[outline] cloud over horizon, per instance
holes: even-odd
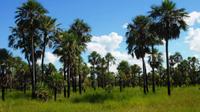
[[[87,44],[87,50],[90,54],[93,50],[94,51],[98,52],[101,56],[105,56],[106,54],[106,53],[110,52],[116,59],[115,64],[110,67],[110,71],[117,73],[117,67],[119,63],[123,60],[128,61],[130,65],[137,64],[142,68],[142,65],[141,60],[136,60],[138,59],[134,58],[130,55],[128,55],[126,50],[121,51],[118,49],[123,42],[123,36],[121,36],[117,33],[115,32],[111,32],[111,33],[107,35],[93,36],[91,42]],[[147,71],[150,71],[151,68],[147,62],[147,58],[145,58],[146,60]]]
[[[185,39],[185,44],[186,42],[189,46],[190,50],[200,53],[200,43],[199,45],[200,39],[200,28],[198,27],[200,24],[200,12],[194,11],[190,13],[189,12],[189,17],[185,19],[186,23],[189,25],[189,29],[188,29],[186,38]]]

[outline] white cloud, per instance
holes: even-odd
[[[200,39],[200,28],[196,27],[199,25],[200,25],[200,12],[194,11],[190,13],[188,18],[186,18],[186,21],[189,26],[189,28],[187,32],[187,35],[185,39],[185,44],[186,42],[189,46],[190,50],[200,53],[200,43],[199,45]]]
[[[50,52],[47,52],[45,53],[46,57],[46,61],[50,63],[54,63],[53,64],[58,60],[58,57]]]
[[[185,19],[186,23],[190,26],[192,26],[196,24],[200,24],[200,12],[194,11],[192,12],[188,15],[190,16]]]
[[[114,51],[110,53],[116,58],[116,60],[115,65],[112,65],[111,67],[111,71],[115,72],[116,74],[117,70],[117,67],[119,63],[123,60],[128,61],[130,65],[136,64],[140,66],[142,69],[142,63],[141,59],[139,60],[135,58],[133,58],[130,54],[129,56],[126,52]],[[147,63],[148,57],[147,59],[148,56],[148,54],[145,58],[146,65],[147,71],[148,72],[150,72],[151,68],[149,64]]]
[[[122,26],[123,29],[127,29],[128,23],[124,23]]]
[[[60,58],[50,52],[45,52],[45,56],[44,63],[46,64],[50,63],[55,64],[59,59]],[[40,58],[37,62],[37,64],[41,64],[41,60]]]
[[[184,42],[188,43],[191,50],[195,51],[200,53],[200,43],[199,45],[200,39],[200,28],[195,28],[197,29],[193,28],[189,28],[188,33],[186,39],[186,41]]]
[[[138,64],[142,69],[142,64],[141,60],[136,60],[138,59],[134,58],[127,54],[127,53],[124,48],[124,50],[123,52],[118,50],[118,49],[123,41],[123,37],[118,34],[114,32],[111,33],[107,35],[98,36],[94,36],[92,37],[92,41],[89,43],[87,45],[88,52],[91,53],[93,51],[94,51],[98,52],[101,56],[105,56],[106,53],[110,52],[116,59],[116,61],[114,65],[111,65],[110,70],[111,71],[117,73],[117,67],[119,63],[123,60],[128,61],[130,65],[134,64]],[[147,58],[145,58],[146,62],[147,69],[148,73],[151,69],[148,63],[147,62]]]
[[[111,52],[117,49],[117,47],[118,49],[120,44],[123,40],[123,37],[114,32],[111,32],[111,33],[107,35],[97,36],[93,36],[92,38],[92,42],[91,42],[87,44],[87,48],[90,53],[93,51],[96,51],[102,55],[104,55],[108,52]]]

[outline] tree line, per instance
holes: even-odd
[[[176,4],[169,0],[164,0],[161,5],[151,7],[151,11],[148,12],[148,15],[140,15],[135,17],[132,22],[128,24],[127,28],[126,37],[127,48],[128,52],[133,58],[142,59],[142,69],[138,64],[131,65],[126,61],[121,61],[117,68],[118,72],[116,73],[110,71],[110,66],[115,63],[116,59],[111,53],[107,53],[104,57],[95,51],[92,52],[88,57],[89,66],[84,61],[81,55],[86,49],[87,43],[91,41],[91,28],[83,19],[75,19],[68,29],[60,29],[56,18],[50,17],[47,10],[41,4],[35,0],[29,0],[16,9],[15,26],[10,27],[11,33],[8,38],[9,41],[8,46],[16,50],[20,50],[26,60],[24,60],[20,57],[14,57],[11,52],[4,48],[0,49],[0,86],[2,90],[2,99],[5,100],[5,93],[7,89],[14,89],[23,91],[25,95],[27,90],[31,90],[32,98],[39,98],[45,100],[53,96],[55,101],[58,93],[63,93],[64,97],[70,97],[71,92],[79,92],[81,95],[89,87],[94,89],[98,88],[102,88],[111,93],[113,87],[119,86],[121,92],[126,87],[130,87],[143,86],[144,95],[149,92],[149,86],[152,86],[152,90],[155,94],[156,86],[168,86],[168,95],[171,95],[170,86],[182,86],[195,85],[200,83],[200,68],[198,59],[194,57],[183,58],[179,52],[177,52],[173,55],[169,56],[168,46],[169,40],[175,39],[179,37],[181,30],[187,30],[187,25],[183,18],[188,17],[188,15],[184,8],[178,9],[176,8]],[[45,64],[45,55],[46,49],[51,49],[55,55],[59,56],[59,60],[62,64],[62,66],[58,71],[52,63]],[[163,65],[163,59],[162,55],[155,46],[163,45],[164,43],[166,46],[166,69]],[[148,55],[148,62],[152,69],[152,72],[147,73],[145,57]],[[42,63],[37,63],[39,59]]]

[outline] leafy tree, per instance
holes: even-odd
[[[30,76],[31,77],[29,69],[28,64],[25,62],[19,57],[13,57],[12,60],[12,64],[11,62],[12,66],[12,69],[14,69],[12,72],[12,74],[14,74],[12,85],[12,87],[15,87],[17,89],[23,90],[25,95],[27,87],[29,80]]]
[[[4,49],[0,49],[0,86],[2,90],[2,99],[4,102],[5,98],[5,89],[9,86],[10,80],[11,70],[10,72],[9,63],[10,65],[9,61],[12,57],[11,53],[6,49],[2,48]]]
[[[81,76],[82,75],[81,79],[81,83],[84,83],[85,82],[87,77],[90,73],[90,69],[87,65],[86,63],[81,63],[80,72]],[[83,90],[85,91],[85,87],[83,84],[82,89]]]
[[[121,61],[118,66],[117,69],[120,76],[120,84],[120,88],[123,88],[121,87],[123,84],[125,88],[125,81],[127,85],[129,85],[129,81],[128,80],[130,77],[130,66],[127,61]],[[121,92],[121,89],[120,90]]]
[[[132,87],[133,87],[137,85],[137,82],[136,78],[138,77],[139,78],[140,72],[141,74],[141,70],[140,66],[139,66],[136,64],[132,65],[130,67],[131,76],[132,78],[131,77],[132,81],[131,79]],[[138,79],[138,80],[139,80],[139,79]]]
[[[61,90],[63,86],[63,76],[59,73],[56,71],[52,73],[49,77],[49,83],[48,83],[50,88],[53,89],[54,95],[54,101],[56,101],[57,97],[57,92]]]
[[[162,53],[161,53],[156,49],[152,47],[151,53],[151,57],[150,55],[149,58],[148,62],[150,65],[152,69],[152,89],[155,94],[155,69],[157,69],[161,66],[162,66],[163,61],[162,57]]]
[[[42,16],[42,22],[40,28],[42,32],[42,37],[41,41],[42,40],[41,44],[42,54],[41,64],[42,70],[41,69],[42,73],[42,78],[44,78],[44,60],[46,48],[47,47],[51,48],[53,43],[54,43],[55,38],[56,34],[56,19],[54,19],[48,16]]]
[[[92,70],[91,74],[92,84],[91,84],[95,91],[95,76],[97,64],[99,63],[100,59],[100,54],[99,54],[95,51],[94,51],[88,56],[88,60],[91,65],[92,65],[91,70]]]
[[[53,53],[59,56],[60,56],[60,60],[63,64],[64,77],[64,81],[65,82],[67,78],[67,80],[68,92],[67,90],[68,96],[69,98],[70,96],[70,81],[73,70],[72,68],[74,65],[76,54],[76,52],[78,48],[77,39],[77,35],[75,35],[75,34],[68,31],[61,31],[58,35],[57,40],[56,38],[56,43],[54,52]],[[66,85],[64,82],[64,93],[64,97],[66,97]],[[66,74],[67,72],[67,76],[66,78]]]
[[[81,19],[75,19],[74,23],[70,26],[69,32],[70,32],[74,33],[77,37],[77,42],[78,50],[77,48],[76,53],[77,57],[76,55],[78,62],[78,67],[79,83],[79,91],[80,95],[82,93],[81,76],[80,71],[81,59],[80,57],[82,56],[80,56],[83,51],[85,50],[87,45],[85,44],[91,41],[91,34],[90,36],[91,29],[87,23],[86,23]]]
[[[162,4],[159,6],[153,6],[151,7],[150,16],[154,19],[156,28],[157,29],[157,33],[159,36],[160,37],[165,40],[166,44],[166,57],[167,75],[168,95],[171,95],[170,87],[170,83],[169,66],[168,49],[168,41],[172,39],[175,39],[179,37],[181,29],[182,30],[186,30],[187,26],[186,22],[184,20],[185,17],[187,17],[187,13],[184,8],[178,9],[176,8],[176,4],[173,2],[169,0],[163,0]]]
[[[105,57],[105,58],[107,65],[107,72],[109,72],[109,68],[110,64],[115,64],[115,59],[116,61],[115,57],[113,57],[111,53],[107,53]]]
[[[182,60],[177,66],[178,73],[174,75],[178,75],[178,77],[173,78],[174,81],[176,86],[179,85],[181,87],[183,84],[188,85],[187,79],[188,80],[187,78],[189,73],[188,74],[189,68],[189,64],[187,60]]]
[[[14,48],[17,49],[22,49],[22,53],[23,51],[25,54],[25,58],[27,58],[29,63],[31,62],[32,79],[32,98],[36,97],[35,96],[36,86],[36,64],[37,58],[40,53],[38,49],[38,44],[39,46],[40,40],[39,36],[40,32],[39,30],[42,20],[41,22],[41,17],[45,15],[47,12],[47,11],[41,4],[34,0],[28,0],[27,2],[22,4],[22,6],[17,8],[15,19],[16,19],[15,24],[16,22],[16,27],[14,28],[12,28],[12,33],[9,38],[10,41],[9,46]]]
[[[127,50],[128,48],[128,54],[130,54],[134,57],[135,55],[137,59],[142,59],[143,68],[144,84],[144,94],[145,92],[145,95],[148,90],[147,79],[146,66],[144,58],[146,53],[149,53],[150,49],[149,48],[149,21],[150,21],[149,17],[143,16],[137,16],[133,21],[133,23],[130,23],[127,28],[126,36],[127,38],[126,42],[128,45]]]
[[[188,57],[187,61],[188,59],[189,68],[190,66],[189,71],[190,84],[192,85],[196,85],[197,84],[197,80],[199,68],[199,60],[195,57]]]
[[[176,64],[182,61],[183,59],[182,55],[178,52],[175,52],[175,54],[170,56],[169,59],[169,63],[172,67]]]

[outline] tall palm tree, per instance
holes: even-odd
[[[74,63],[74,59],[76,56],[76,52],[78,48],[77,39],[78,38],[75,34],[68,31],[63,31],[65,32],[61,32],[57,38],[56,41],[55,49],[53,53],[59,56],[60,56],[60,61],[63,62],[64,80],[65,83],[66,79],[67,79],[68,90],[67,93],[68,93],[68,97],[70,97],[70,81],[72,70],[73,65]],[[66,86],[64,83],[64,97],[66,97]],[[66,78],[66,74],[67,72],[67,76]]]
[[[99,70],[100,74],[99,72],[98,79],[101,80],[101,85],[103,89],[106,85],[105,82],[106,68],[108,70],[108,64],[106,59],[104,58],[106,57],[98,57],[100,58],[97,66],[98,66]],[[109,73],[110,72],[108,72],[108,73]],[[99,85],[100,85],[100,84],[99,83]]]
[[[119,75],[119,79],[120,77],[119,81],[120,85],[119,83],[120,87],[120,93],[122,90],[122,86],[125,87],[125,81],[126,83],[128,78],[126,77],[129,75],[130,71],[130,66],[128,62],[123,60],[119,63],[119,64],[117,68]]]
[[[134,87],[136,84],[136,80],[135,79],[138,74],[139,76],[139,74],[141,71],[140,65],[139,67],[137,64],[133,64],[135,65],[131,65],[130,68],[132,78],[131,83],[132,83],[132,87]]]
[[[12,57],[10,52],[6,49],[2,48],[4,49],[0,49],[0,86],[2,90],[2,99],[4,102],[5,98],[5,90],[7,86],[8,88],[9,82],[9,74],[10,76],[9,71],[10,71],[9,68],[9,63],[10,65],[9,61]]]
[[[154,94],[155,92],[155,69],[158,69],[160,65],[161,67],[162,65],[163,60],[162,57],[162,53],[158,51],[158,50],[153,47],[152,46],[151,52],[151,56],[149,56],[149,58],[148,62],[150,65],[152,69],[152,89]]]
[[[13,37],[19,38],[17,43],[20,45],[18,45],[19,50],[22,46],[24,51],[28,49],[31,50],[30,54],[32,72],[32,98],[36,97],[35,96],[36,86],[36,49],[38,46],[40,42],[39,35],[40,34],[39,29],[41,22],[41,20],[40,22],[42,16],[47,13],[47,11],[41,4],[34,0],[29,0],[25,3],[23,3],[21,7],[17,8],[15,19],[16,19],[15,24],[16,22],[16,30],[18,34],[19,35],[13,35]],[[24,47],[27,46],[29,47]]]
[[[149,36],[150,34],[149,42],[151,50],[150,55],[151,53],[151,63],[152,67],[151,65],[152,71],[152,90],[154,94],[155,92],[155,79],[154,81],[155,73],[155,66],[153,66],[157,64],[155,63],[157,63],[155,57],[156,59],[155,54],[158,53],[156,49],[155,48],[156,45],[160,45],[163,44],[161,37],[160,39],[159,36],[156,31],[157,31],[156,28],[156,26],[151,17],[149,18],[152,19],[148,22],[150,22],[149,25]]]
[[[115,64],[115,59],[116,61],[115,57],[113,57],[111,53],[107,53],[105,57],[107,64],[107,72],[109,72],[109,67],[111,63],[114,64]]]
[[[130,23],[127,28],[126,36],[127,38],[126,43],[128,44],[127,48],[128,50],[128,54],[132,55],[134,57],[135,55],[137,59],[142,59],[143,69],[144,85],[144,93],[145,95],[148,90],[147,81],[147,79],[146,66],[144,58],[146,53],[149,53],[150,49],[149,51],[149,18],[145,16],[137,16],[133,21],[133,23]]]
[[[42,23],[40,27],[42,28],[40,28],[43,33],[42,37],[41,41],[42,40],[41,45],[42,53],[41,66],[42,70],[41,68],[42,72],[42,78],[44,78],[44,60],[46,48],[48,46],[50,48],[51,48],[54,41],[55,36],[56,32],[56,19],[54,19],[48,16],[43,16],[42,19]]]
[[[170,86],[169,62],[168,53],[168,42],[169,40],[178,38],[180,34],[181,30],[186,30],[187,26],[186,22],[184,20],[185,16],[186,18],[188,14],[187,13],[184,8],[178,9],[176,8],[176,4],[173,2],[169,0],[163,0],[162,4],[159,6],[153,6],[151,7],[150,16],[154,19],[156,24],[157,34],[166,41],[166,59],[167,73],[167,77],[168,93],[169,97],[171,95]]]
[[[87,43],[91,41],[91,34],[90,36],[91,29],[87,23],[86,23],[81,19],[75,19],[74,23],[70,26],[69,32],[71,32],[75,34],[75,36],[76,34],[78,38],[77,39],[77,44],[79,48],[78,50],[77,48],[77,52],[76,55],[77,53],[78,67],[79,83],[79,93],[82,94],[82,89],[81,85],[82,87],[81,78],[80,69],[81,61],[80,56],[83,51],[85,51],[87,44]]]
[[[199,62],[198,58],[194,57],[188,57],[187,62],[188,60],[189,67],[189,71],[190,75],[189,76],[190,80],[190,84],[192,85],[196,85],[197,84],[197,80],[199,68],[200,63]]]
[[[99,54],[95,51],[93,51],[88,57],[88,59],[89,63],[93,66],[92,67],[91,66],[92,70],[91,74],[92,82],[91,84],[95,91],[95,76],[97,64],[99,63],[100,59],[100,54]]]

